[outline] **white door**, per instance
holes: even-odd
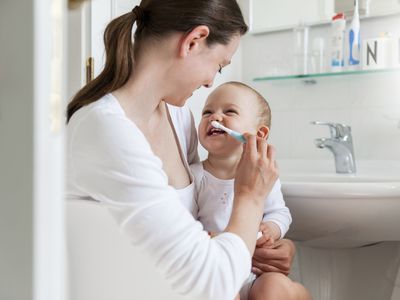
[[[91,43],[88,47],[89,51],[88,55],[94,58],[94,76],[98,75],[102,69],[104,65],[104,49],[103,36],[104,30],[109,21],[116,17],[131,11],[135,5],[139,4],[141,0],[103,0],[99,1],[93,0],[88,7],[88,14],[90,15],[91,35],[90,39]]]

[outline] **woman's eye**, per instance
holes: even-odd
[[[223,66],[219,65],[219,70],[218,71],[221,75],[222,73],[222,67]]]

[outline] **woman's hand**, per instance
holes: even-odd
[[[249,199],[254,199],[258,205],[263,205],[265,199],[272,189],[278,176],[278,171],[275,160],[275,148],[271,145],[267,144],[266,140],[249,134],[244,134],[247,141],[248,142],[242,146],[244,147],[242,156],[236,171],[234,194],[239,197],[243,196]]]
[[[257,246],[254,253],[252,263],[253,265],[252,272],[258,276],[265,272],[278,272],[287,275],[290,273],[291,264],[295,254],[295,247],[293,242],[287,239],[283,239],[278,241],[272,246],[261,245],[260,247]]]

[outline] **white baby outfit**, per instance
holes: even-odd
[[[203,169],[203,164],[200,162],[190,166],[195,178],[198,210],[198,219],[203,225],[206,230],[213,233],[218,233],[223,231],[226,227],[229,221],[232,209],[234,194],[234,179],[226,180],[220,179]],[[281,185],[278,178],[271,192],[265,200],[263,219],[264,222],[271,221],[280,227],[281,234],[281,238],[286,234],[292,221],[290,210],[286,207],[281,190]],[[240,292],[241,300],[247,299],[250,288],[255,278],[255,274],[250,274]]]

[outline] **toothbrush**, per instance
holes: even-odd
[[[212,121],[211,124],[214,128],[216,128],[220,129],[224,131],[231,136],[243,143],[246,143],[246,141],[243,135],[222,125],[216,121]]]

